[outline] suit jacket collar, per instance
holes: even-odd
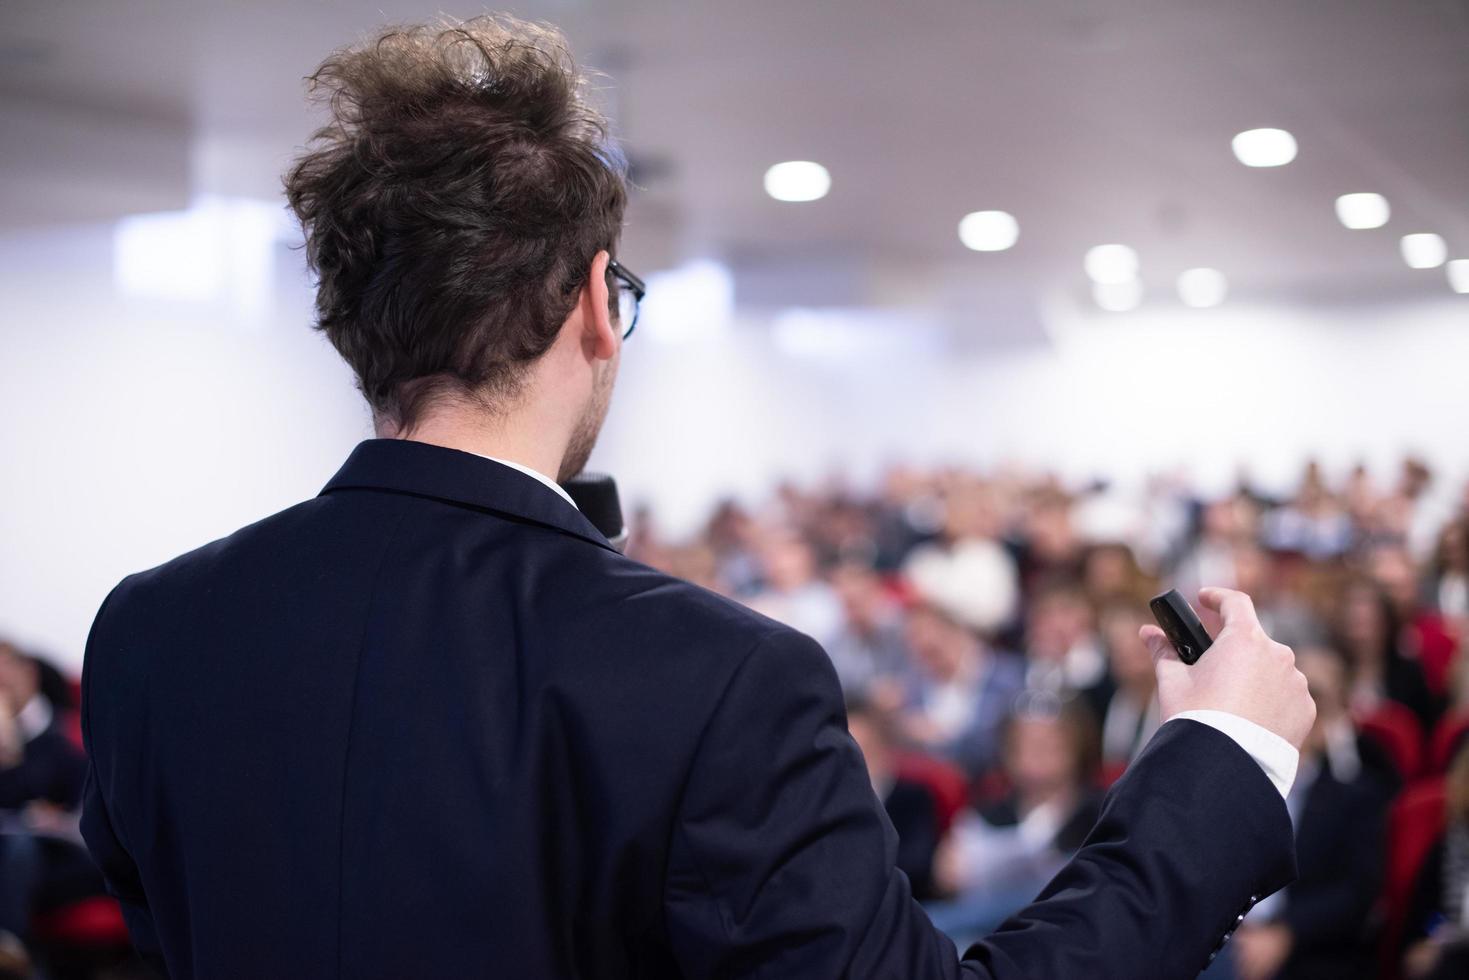
[[[540,525],[574,535],[610,550],[616,550],[579,510],[534,478],[483,456],[409,440],[374,439],[361,442],[320,493],[324,494],[347,489],[370,489],[432,498],[489,512],[513,520]]]

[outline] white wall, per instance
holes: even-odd
[[[369,426],[346,373],[329,347],[307,327],[309,296],[294,275],[275,295],[266,321],[245,323],[214,303],[141,299],[118,294],[112,284],[112,236],[109,228],[80,228],[0,238],[0,458],[6,462],[0,485],[0,632],[79,664],[90,618],[110,587],[124,575],[156,564],[315,493]]]
[[[1148,468],[1188,464],[1217,484],[1245,461],[1269,481],[1287,483],[1308,451],[1341,468],[1363,457],[1387,470],[1405,449],[1421,452],[1457,481],[1467,472],[1462,420],[1469,419],[1469,302],[1460,301],[1348,312],[1265,309],[1095,317],[1054,310],[1052,347],[988,354],[946,344],[943,330],[917,318],[837,314],[771,323],[736,321],[681,344],[669,329],[641,332],[625,350],[623,374],[595,466],[618,474],[628,504],[650,499],[666,528],[687,529],[725,492],[757,498],[783,475],[814,481],[841,465],[861,477],[893,460],[994,462],[1010,459],[1060,467],[1068,473],[1134,476]],[[92,614],[113,582],[315,493],[369,426],[346,370],[309,326],[309,297],[297,254],[272,245],[270,292],[243,315],[227,281],[208,298],[172,299],[123,294],[114,284],[112,229],[83,227],[0,237],[0,579],[0,631],[78,664]]]
[[[1265,485],[1292,487],[1308,454],[1340,472],[1362,459],[1389,479],[1405,451],[1421,453],[1438,467],[1446,490],[1469,475],[1464,423],[1469,419],[1469,298],[1450,297],[1439,303],[1354,310],[1240,309],[1101,315],[1053,308],[1051,345],[1021,350],[955,352],[925,341],[906,352],[893,344],[788,354],[774,334],[752,329],[685,345],[629,345],[601,460],[619,473],[626,497],[654,499],[666,524],[686,528],[720,488],[756,494],[778,473],[819,480],[840,463],[861,478],[890,461],[1011,463],[1057,468],[1073,477],[1139,478],[1149,471],[1184,467],[1205,486],[1224,488],[1245,467]]]

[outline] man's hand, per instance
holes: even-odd
[[[1261,627],[1249,596],[1241,592],[1219,588],[1205,588],[1198,593],[1201,605],[1221,615],[1223,626],[1210,649],[1192,666],[1183,663],[1159,627],[1147,625],[1139,632],[1154,657],[1161,713],[1165,720],[1185,710],[1215,710],[1233,713],[1278,734],[1299,749],[1312,726],[1317,711],[1304,677],[1295,667],[1292,649],[1269,638]]]

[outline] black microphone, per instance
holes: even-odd
[[[606,474],[584,472],[565,481],[561,485],[586,517],[607,539],[618,552],[623,552],[628,541],[629,533],[624,521],[618,492],[614,479]]]

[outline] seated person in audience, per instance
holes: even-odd
[[[8,643],[0,642],[0,932],[25,937],[34,894],[47,875],[48,860],[33,833],[57,823],[60,812],[73,811],[79,803],[86,765],[82,753],[64,733],[58,707],[42,690],[43,665]]]
[[[837,671],[843,690],[850,695],[867,691],[877,682],[902,679],[908,668],[908,653],[904,636],[904,618],[902,606],[885,588],[878,573],[864,564],[848,561],[837,566],[832,575],[832,584],[842,604],[845,615],[843,625],[826,649]]]
[[[1465,639],[1461,641],[1459,650],[1450,669],[1449,688],[1446,704],[1446,710],[1457,716],[1469,716],[1469,633],[1466,633]]]
[[[1094,630],[1093,613],[1085,593],[1070,579],[1052,581],[1042,586],[1028,605],[1025,624],[1026,686],[1028,690],[1064,694],[1072,694],[1094,686],[1105,677],[1106,659]]]
[[[899,571],[913,551],[942,534],[945,509],[930,475],[905,465],[896,465],[888,468],[883,476],[878,497],[872,501],[874,558],[873,564],[880,572],[891,573]]]
[[[1304,556],[1290,552],[1270,553],[1252,541],[1244,540],[1233,546],[1234,586],[1251,596],[1263,629],[1275,640],[1297,649],[1326,643],[1326,630],[1300,589],[1305,585],[1301,571],[1311,566]]]
[[[1131,547],[1120,541],[1106,541],[1093,544],[1086,550],[1082,562],[1082,587],[1091,605],[1099,611],[1115,602],[1124,601],[1144,601],[1157,591],[1155,583],[1143,572]]]
[[[1427,579],[1431,602],[1435,605],[1457,643],[1457,647],[1447,669],[1447,700],[1454,713],[1469,713],[1469,516],[1461,516],[1446,525],[1440,534],[1429,570]]]
[[[1459,642],[1453,623],[1441,614],[1424,589],[1424,580],[1416,563],[1405,545],[1394,542],[1383,542],[1373,547],[1365,557],[1372,578],[1392,602],[1396,619],[1405,626],[1401,644],[1404,653],[1419,663],[1430,691],[1441,702],[1448,690],[1452,663]]]
[[[1469,743],[1462,743],[1455,755],[1446,778],[1445,831],[1425,858],[1414,887],[1406,923],[1406,947],[1403,957],[1403,974],[1411,980],[1461,980],[1469,975]]]
[[[1317,719],[1302,749],[1299,771],[1286,803],[1297,838],[1298,879],[1286,889],[1261,901],[1247,916],[1223,960],[1232,962],[1237,980],[1366,980],[1373,975],[1376,959],[1371,915],[1382,886],[1386,857],[1387,817],[1394,787],[1382,770],[1365,763],[1358,747],[1364,745],[1352,723],[1347,701],[1350,684],[1347,664],[1337,651],[1317,646],[1300,651],[1296,658],[1318,708]],[[1222,967],[1207,974],[1210,979],[1228,971]]]
[[[945,608],[951,617],[971,629],[993,637],[1014,621],[1019,597],[1019,581],[1015,560],[998,538],[1003,523],[998,495],[994,487],[985,481],[956,476],[945,493],[942,510],[942,536],[914,548],[903,565],[903,574],[920,594]]]
[[[963,768],[972,779],[993,765],[998,755],[1000,727],[1023,683],[1023,670],[1018,657],[993,649],[945,609],[925,601],[910,611],[905,637],[916,669],[904,695],[900,726],[902,736],[916,748],[942,756]]]
[[[1359,717],[1369,716],[1387,700],[1403,705],[1417,715],[1425,734],[1431,731],[1439,713],[1439,706],[1430,691],[1419,662],[1405,655],[1403,648],[1404,630],[1393,603],[1383,589],[1369,578],[1355,578],[1341,592],[1337,621],[1337,647],[1347,655],[1354,680],[1349,702],[1353,713]]]
[[[775,528],[765,534],[759,552],[764,580],[764,586],[747,600],[749,606],[759,612],[806,634],[826,648],[835,638],[843,622],[843,608],[833,588],[819,577],[817,558],[813,547],[793,529]]]
[[[1051,694],[1023,694],[1004,727],[1003,771],[1011,790],[1002,801],[960,816],[939,851],[935,865],[936,886],[954,900],[929,906],[934,923],[956,940],[967,940],[992,930],[1009,915],[1029,902],[1079,847],[1100,814],[1100,795],[1093,783],[1097,759],[1096,720],[1079,700],[1062,701]]]
[[[934,896],[932,871],[935,851],[939,840],[938,804],[931,789],[922,783],[902,778],[898,766],[898,749],[894,719],[890,713],[860,695],[847,699],[848,728],[863,754],[876,795],[881,800],[898,836],[896,866],[907,875],[915,898],[923,900]]]
[[[1053,474],[1040,480],[1028,495],[1028,505],[1022,512],[1020,534],[1010,542],[1017,559],[1022,584],[1027,594],[1042,592],[1045,583],[1061,580],[1074,581],[1081,579],[1084,545],[1073,520],[1074,502]]]
[[[86,764],[80,751],[65,733],[59,708],[42,690],[43,665],[8,643],[0,642],[0,810],[17,810],[34,801],[45,801],[65,807],[73,807],[78,802]]]
[[[1084,692],[1085,699],[1101,722],[1101,755],[1104,766],[1114,770],[1130,762],[1159,728],[1161,721],[1156,695],[1157,681],[1151,655],[1139,636],[1140,626],[1153,621],[1145,605],[1134,600],[1113,602],[1101,613],[1101,634],[1107,651],[1109,670],[1107,681]]]
[[[1241,544],[1253,541],[1258,520],[1258,508],[1256,502],[1246,494],[1238,494],[1206,503],[1199,502],[1194,525],[1184,540],[1178,543],[1170,559],[1165,562],[1166,577],[1183,595],[1194,595],[1200,586],[1210,583],[1239,589],[1235,564]]]
[[[1454,624],[1462,645],[1466,638],[1466,630],[1469,626],[1469,517],[1461,517],[1447,524],[1439,534],[1429,574],[1430,601],[1447,620]]]
[[[1263,521],[1262,536],[1271,549],[1299,551],[1316,560],[1327,560],[1346,552],[1351,545],[1355,531],[1351,518],[1344,506],[1326,485],[1319,462],[1311,461],[1307,465],[1298,493],[1293,501],[1270,512]]]
[[[755,594],[761,588],[763,575],[758,554],[759,548],[760,528],[755,519],[737,502],[725,499],[718,504],[706,525],[702,537],[715,554],[716,576],[731,596],[743,597]]]

